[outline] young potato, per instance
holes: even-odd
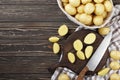
[[[75,17],[78,21],[79,20],[80,14],[79,13],[75,15]]]
[[[84,5],[79,5],[81,6],[77,7],[77,12],[81,14],[82,13],[84,13]]]
[[[60,38],[56,37],[57,36],[53,36],[49,38],[49,41],[52,42],[58,42]]]
[[[54,54],[58,54],[60,50],[60,45],[58,43],[54,43],[53,46],[53,52]]]
[[[107,35],[110,31],[110,28],[108,27],[103,27],[98,29],[99,34],[103,36]]]
[[[68,29],[67,25],[64,24],[60,26],[58,30],[58,34],[61,36],[64,36],[68,33]]]
[[[84,12],[87,14],[92,14],[93,13],[95,9],[95,5],[92,3],[87,3],[84,8]]]
[[[80,5],[80,0],[69,0],[69,2],[72,6],[77,7]]]
[[[95,3],[101,3],[105,0],[94,0]]]
[[[86,35],[84,39],[84,43],[87,44],[93,44],[94,43],[96,39],[96,35],[94,33],[90,33]],[[91,49],[92,49],[92,48],[91,47]],[[92,50],[91,51],[92,53]]]
[[[69,76],[67,74],[63,73],[59,75],[57,80],[71,80]]]
[[[93,19],[93,23],[97,26],[104,24],[103,23],[103,17],[101,16],[95,16]]]
[[[68,3],[65,7],[65,11],[69,14],[71,15],[75,15],[77,11],[76,8],[69,4]]]
[[[95,14],[98,15],[102,15],[104,13],[105,9],[103,4],[95,4]]]
[[[111,73],[110,80],[120,80],[120,75],[119,75],[115,73],[113,73],[112,75]]]
[[[120,67],[119,62],[115,61],[112,61],[110,64],[110,68],[113,70],[118,70]]]
[[[64,2],[63,4],[63,8],[64,7],[69,3]]]
[[[92,2],[92,0],[81,0],[82,4],[86,4]]]
[[[67,3],[70,1],[68,0],[61,0],[62,2]]]
[[[81,60],[85,60],[85,56],[83,52],[81,51],[77,51],[76,56],[77,54],[77,57]]]
[[[113,8],[113,6],[111,2],[107,0],[104,2],[105,9],[107,12],[111,12]]]
[[[107,12],[105,10],[104,13],[102,15],[104,19],[107,17]]]
[[[73,64],[75,61],[75,55],[73,53],[69,52],[68,55],[68,60],[71,61],[69,62]]]
[[[105,76],[110,70],[110,68],[105,68],[101,70],[98,72],[99,77],[100,76]]]
[[[80,15],[79,20],[80,22],[87,25],[91,25],[92,23],[92,16],[84,13]]]
[[[114,50],[110,52],[110,57],[115,60],[120,60],[120,51],[118,51]]]

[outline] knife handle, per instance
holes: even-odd
[[[89,70],[87,66],[85,66],[81,72],[79,74],[77,80],[83,80],[84,77],[87,71]]]

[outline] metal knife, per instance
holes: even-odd
[[[84,69],[79,73],[77,80],[83,80],[84,76],[87,71],[94,71],[99,63],[100,63],[101,60],[104,55],[104,54],[108,47],[110,43],[112,36],[112,31],[107,35],[106,35],[101,43],[93,55],[88,62],[86,66],[87,67],[82,68]]]

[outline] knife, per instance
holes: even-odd
[[[110,43],[112,36],[112,31],[107,35],[106,35],[104,39],[103,39],[101,43],[93,55],[90,59],[87,64],[79,74],[77,80],[83,80],[84,76],[85,75],[87,71],[94,71],[101,60],[104,55],[104,54],[108,47]]]

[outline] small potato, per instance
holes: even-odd
[[[101,3],[105,0],[94,0],[95,3]]]
[[[107,12],[105,10],[104,13],[102,15],[104,19],[107,17]]]
[[[67,3],[70,1],[68,0],[61,0],[62,2]]]
[[[60,74],[57,80],[71,80],[69,76],[67,74],[63,73],[61,74]]]
[[[98,29],[99,34],[103,36],[107,35],[110,31],[110,28],[108,27],[103,27]]]
[[[105,9],[107,12],[111,12],[113,8],[113,6],[111,2],[107,0],[104,2]]]
[[[80,15],[79,20],[80,22],[87,25],[91,25],[92,23],[92,16],[84,13]]]
[[[50,43],[51,42],[55,42],[59,41],[60,38],[56,37],[57,36],[53,36],[49,38]]]
[[[85,55],[88,60],[91,56],[93,52],[93,46],[87,46],[85,50]]]
[[[110,68],[105,68],[103,69],[97,73],[99,74],[97,75],[104,76],[110,71]]]
[[[115,73],[113,73],[112,75],[111,73],[110,80],[120,80],[120,75],[119,75]]]
[[[103,17],[101,16],[95,16],[93,19],[93,23],[97,26],[99,26],[103,24]]]
[[[81,51],[77,51],[77,53],[76,53],[78,58],[81,60],[85,60],[85,56],[83,52]]]
[[[79,13],[75,15],[75,17],[78,21],[79,20],[80,14]]]
[[[77,9],[77,12],[81,14],[82,13],[84,13],[84,5],[80,5]]]
[[[118,70],[120,67],[119,63],[116,61],[112,61],[110,64],[110,68],[113,70]]]
[[[69,2],[72,6],[77,7],[80,5],[80,0],[69,0]]]
[[[86,44],[90,44],[94,43],[96,39],[96,35],[94,33],[90,33],[86,35],[84,39],[84,43]]]
[[[95,14],[98,15],[102,15],[104,13],[105,9],[103,4],[95,4]]]
[[[64,2],[63,4],[63,8],[64,7],[69,3]]]
[[[82,4],[86,4],[92,2],[92,0],[81,0]]]
[[[74,63],[75,61],[75,55],[73,53],[69,52],[68,55],[68,60],[71,62],[69,63]]]
[[[115,60],[120,60],[120,51],[119,51],[114,50],[110,52],[110,57],[114,59]]]
[[[78,51],[82,49],[83,48],[83,44],[81,40],[78,39],[74,41],[73,46],[76,51]]]
[[[94,4],[92,3],[87,3],[84,8],[84,12],[87,14],[92,14],[94,12],[95,8]]]
[[[58,54],[60,50],[60,45],[58,43],[54,43],[53,46],[53,50],[54,54]]]
[[[65,7],[65,11],[69,14],[71,15],[75,15],[77,11],[76,8],[69,4],[68,3]]]
[[[68,32],[68,27],[65,25],[61,25],[58,30],[58,34],[61,36],[65,36]]]

